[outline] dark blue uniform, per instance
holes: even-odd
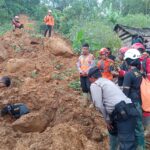
[[[142,122],[142,111],[141,104],[140,87],[142,79],[142,75],[140,71],[136,68],[133,68],[135,69],[131,69],[128,73],[125,74],[123,84],[123,91],[127,97],[129,97],[131,99],[139,113],[139,117],[136,120],[136,127],[135,131],[136,143],[136,147],[140,149],[144,149],[145,148],[144,135],[144,130]]]
[[[120,68],[121,70],[128,71],[129,70],[129,66],[125,60],[121,65]],[[120,86],[124,85],[123,84],[124,77],[118,77],[118,85]]]

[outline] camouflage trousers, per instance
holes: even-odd
[[[135,106],[139,113],[140,114],[136,121],[135,136],[136,140],[137,150],[145,150],[145,146],[144,133],[144,129],[142,119],[142,111],[141,104],[137,102],[133,103],[135,104]]]

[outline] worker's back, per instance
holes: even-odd
[[[106,111],[107,109],[108,113],[111,113],[114,109],[115,105],[122,101],[125,101],[127,103],[131,103],[131,100],[125,96],[125,95],[117,85],[116,85],[111,81],[107,79],[103,78],[99,78],[96,82],[91,85],[91,86],[95,86],[95,84],[100,87],[100,89],[102,92],[102,99],[103,103],[106,108]]]
[[[111,80],[113,79],[113,76],[111,72],[112,71],[111,68],[114,64],[114,60],[113,62],[112,60],[108,58],[105,60],[99,60],[97,65],[100,70],[101,70],[102,76],[104,78]]]

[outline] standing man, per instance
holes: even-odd
[[[135,131],[134,133],[135,127],[135,119],[137,115],[138,117],[138,113],[133,104],[131,100],[132,99],[127,98],[120,88],[111,81],[107,79],[103,78],[101,78],[101,74],[98,68],[96,67],[90,69],[88,76],[91,83],[92,83],[90,88],[91,90],[92,99],[94,104],[97,108],[102,114],[106,122],[107,126],[108,129],[110,133],[115,132],[116,136],[118,137],[119,143],[119,149],[122,150],[136,150],[135,143]]]
[[[88,75],[89,69],[95,65],[94,58],[94,57],[91,53],[90,55],[89,49],[89,45],[90,44],[86,43],[84,45],[83,43],[82,49],[82,53],[78,60],[77,65],[78,70],[80,75],[81,89],[82,87],[83,94],[85,98],[85,102],[84,106],[85,105],[87,104],[87,100],[91,99],[89,98],[90,96],[89,97],[90,89],[90,83],[88,77]]]
[[[139,51],[136,49],[129,49],[125,54],[124,59],[130,67],[130,68],[126,74],[125,74],[123,82],[123,91],[126,96],[131,99],[134,104],[140,115],[139,116],[136,120],[135,136],[136,138],[136,146],[137,150],[145,150],[144,132],[144,130],[142,122],[142,112],[141,103],[142,105],[141,98],[140,87],[142,79],[142,75],[140,71],[141,65],[140,61],[139,59],[141,55]]]
[[[97,66],[100,70],[102,73],[102,77],[105,78],[110,79],[108,80],[113,80],[113,75],[115,75],[114,66],[114,61],[108,58],[109,52],[107,48],[102,48],[99,53],[100,57],[100,59],[97,64]]]
[[[49,37],[51,37],[51,33],[53,29],[54,25],[54,18],[51,13],[53,12],[50,10],[48,10],[48,15],[44,17],[44,21],[46,25],[46,29],[44,35],[46,37],[48,31]]]

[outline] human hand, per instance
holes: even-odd
[[[113,130],[113,127],[111,123],[107,123],[107,126],[108,130]]]

